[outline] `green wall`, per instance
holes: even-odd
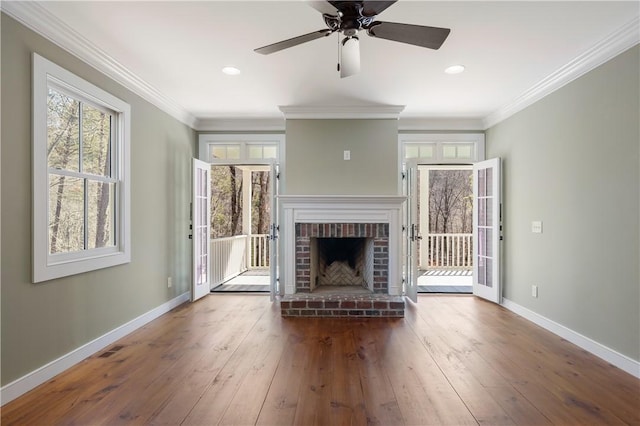
[[[635,360],[640,360],[640,282],[639,171],[640,167],[639,104],[639,48],[636,46],[487,131],[487,157],[503,157],[504,213],[504,297]],[[531,234],[532,220],[543,220],[543,234]],[[531,285],[539,286],[539,299],[531,296]]]
[[[2,13],[1,31],[2,91],[1,225],[2,281],[1,316],[1,355],[2,385],[9,383],[189,290],[191,254],[190,242],[188,238],[191,158],[195,152],[195,132],[152,105]],[[128,264],[36,284],[31,283],[31,53],[39,54],[129,103],[132,109],[131,146],[131,176],[132,261]],[[173,276],[173,288],[167,288],[167,276]]]
[[[284,174],[286,181],[285,194],[290,195],[396,195],[398,191],[399,172],[398,167],[398,121],[390,119],[360,119],[356,120],[338,119],[333,120],[325,119],[313,120],[295,119],[286,121],[286,164]],[[342,154],[346,150],[351,151],[351,160],[345,161]]]

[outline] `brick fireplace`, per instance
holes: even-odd
[[[296,293],[311,293],[318,285],[330,286],[361,287],[373,293],[388,294],[389,232],[389,223],[328,223],[324,224],[308,223],[296,223],[295,228],[295,271]],[[337,257],[353,257],[353,266],[349,265],[349,260],[337,259],[329,259],[336,251],[343,255]],[[327,247],[326,241],[333,243]],[[323,242],[326,247],[322,249]]]
[[[401,219],[402,207],[405,197],[393,196],[280,196],[279,200],[282,213],[281,228],[280,278],[284,286],[284,294],[281,300],[282,316],[404,316],[404,303],[402,299],[402,240]]]

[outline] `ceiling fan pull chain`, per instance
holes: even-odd
[[[337,72],[340,72],[340,68],[341,64],[340,65],[341,58],[341,54],[342,44],[340,40],[340,36],[338,35],[337,39],[338,43],[338,55],[337,68]]]

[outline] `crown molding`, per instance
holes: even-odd
[[[484,126],[482,118],[405,118],[400,117],[398,124],[398,130],[401,131],[478,131],[484,132]]]
[[[574,80],[632,47],[640,42],[639,25],[639,17],[636,16],[633,20],[624,25],[594,46],[530,88],[512,102],[493,112],[483,119],[484,130],[491,127],[529,106]]]
[[[0,5],[2,11],[24,25],[112,79],[183,123],[194,129],[196,118],[181,106],[136,75],[105,52],[48,11],[36,1],[2,1]]]
[[[285,119],[394,119],[398,119],[400,113],[404,110],[405,106],[395,105],[376,105],[344,106],[334,105],[332,106],[279,106],[280,111],[284,114]]]
[[[196,120],[195,129],[200,132],[205,132],[209,131],[214,132],[222,131],[243,132],[256,132],[260,131],[275,132],[285,132],[285,120],[282,118],[230,118],[226,119],[210,118],[204,118]]]

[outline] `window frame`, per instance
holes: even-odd
[[[32,249],[33,277],[32,281],[35,283],[128,263],[131,259],[130,218],[130,136],[131,108],[127,103],[37,54],[33,52],[32,73],[32,192],[33,245]],[[59,170],[54,174],[90,179],[94,181],[114,183],[114,224],[113,235],[115,246],[87,249],[74,252],[49,254],[49,178],[51,174],[47,157],[48,140],[47,135],[47,103],[48,91],[50,87],[92,107],[105,110],[112,115],[111,126],[111,176],[107,177],[85,173]]]
[[[400,133],[398,137],[399,156],[400,164],[409,160],[414,160],[421,164],[472,164],[476,162],[484,160],[485,152],[485,140],[484,133]],[[422,157],[405,158],[405,148],[407,145],[418,146],[423,145],[428,146],[432,146],[434,155],[430,158]],[[466,158],[458,157],[446,157],[444,154],[444,147],[456,147],[456,152],[459,146],[472,146],[471,157]]]
[[[283,164],[284,160],[285,146],[284,134],[263,134],[259,133],[251,134],[217,134],[199,134],[199,141],[198,158],[203,161],[213,164],[269,164],[276,163]],[[214,159],[210,158],[210,148],[217,145],[228,146],[235,146],[239,147],[240,153],[239,158],[231,159]],[[249,158],[249,147],[257,145],[264,147],[268,146],[276,148],[276,154],[275,158]]]

